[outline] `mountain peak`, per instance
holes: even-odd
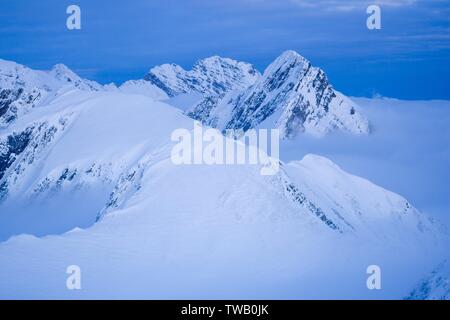
[[[278,58],[286,59],[295,59],[308,60],[305,58],[297,52],[293,50],[284,50],[286,51],[282,52]]]
[[[253,85],[246,88],[222,99],[214,99],[206,98],[191,109],[188,114],[192,117],[209,125],[217,124],[221,129],[239,129],[246,130],[260,126],[262,122],[271,127],[279,128],[283,138],[290,138],[301,132],[306,132],[320,136],[335,129],[345,130],[355,133],[368,133],[369,127],[367,120],[357,111],[357,106],[345,96],[334,90],[324,72],[319,68],[313,67],[308,60],[293,50],[286,50],[266,68],[263,75],[256,80]]]
[[[168,96],[173,97],[180,94],[190,93],[195,92],[204,95],[221,95],[226,92],[245,88],[253,84],[260,76],[259,72],[251,65],[247,63],[234,60],[229,58],[223,58],[216,55],[211,57],[200,60],[196,62],[191,70],[187,71],[180,66],[175,64],[165,64],[158,66],[152,68],[144,78],[164,91]]]
[[[0,128],[7,126],[20,116],[28,112],[35,107],[42,104],[47,103],[57,95],[59,90],[64,87],[74,87],[83,90],[89,90],[96,91],[104,89],[101,85],[95,82],[81,78],[64,64],[57,64],[48,71],[34,70],[20,64],[13,62],[0,59]]]
[[[49,73],[51,76],[60,81],[64,84],[68,84],[73,85],[79,89],[84,90],[92,90],[97,91],[102,89],[101,85],[93,81],[87,80],[82,78],[68,67],[65,65],[60,63],[53,66]]]
[[[0,60],[0,69],[2,70],[6,68],[10,68],[18,66],[20,66],[25,67],[15,62],[7,60],[1,59]]]
[[[217,55],[213,55],[213,56],[201,59],[197,61],[193,67],[193,69],[194,69],[199,66],[216,67],[225,67],[231,65],[246,65],[251,66],[251,65],[245,62],[241,62],[230,58],[222,57]]]
[[[264,72],[264,77],[269,76],[272,74],[280,73],[281,70],[288,69],[287,73],[292,72],[289,70],[300,67],[300,71],[305,68],[307,68],[311,65],[309,61],[305,58],[296,52],[292,50],[287,50],[280,55],[268,66]]]
[[[60,63],[56,64],[50,69],[50,72],[57,73],[75,74],[69,67],[64,64]]]
[[[295,51],[291,50],[286,50],[275,59],[272,64],[292,63],[301,64],[310,64],[309,60],[304,57]]]
[[[65,64],[59,63],[57,64],[56,64],[51,68],[52,72],[53,70],[57,71],[58,70],[68,72],[72,72],[70,68],[68,68]]]
[[[217,55],[214,55],[212,56],[201,59],[196,62],[196,66],[198,64],[210,64],[219,63],[223,61],[234,62],[238,62],[234,60],[229,58],[222,57]]]
[[[60,80],[67,82],[72,82],[75,80],[77,80],[81,78],[69,68],[65,65],[60,63],[59,64],[55,64],[51,69],[49,73],[57,79]]]

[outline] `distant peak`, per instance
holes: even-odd
[[[268,66],[264,72],[264,76],[271,76],[278,73],[280,69],[284,70],[286,69],[290,70],[290,69],[299,67],[302,69],[310,65],[310,62],[305,58],[296,52],[292,50],[287,50],[280,55]]]
[[[63,74],[67,75],[74,76],[75,74],[72,70],[65,65],[60,63],[59,64],[55,64],[50,71],[52,73],[57,75],[59,74]]]
[[[307,59],[295,51],[293,50],[287,50],[283,52],[276,60],[295,60],[304,61],[308,61]]]
[[[249,63],[239,61],[229,58],[223,57],[216,55],[209,57],[197,61],[194,66],[193,69],[194,69],[199,66],[211,67],[216,66],[220,66],[222,67],[227,65],[232,66],[245,66],[253,68]]]
[[[151,68],[149,72],[150,73],[154,73],[158,74],[168,72],[181,72],[185,71],[182,67],[174,63],[167,63],[159,65],[158,65]]]
[[[21,64],[17,63],[16,62],[2,59],[0,59],[0,69],[4,71],[6,70],[10,70],[11,72],[14,70],[32,70],[27,67]]]
[[[52,68],[52,70],[70,70],[67,66],[61,63],[57,63],[59,64],[55,64]]]
[[[209,57],[198,60],[196,64],[214,63],[226,61],[227,62],[233,62],[237,63],[237,61],[233,60],[233,59],[221,57],[217,55],[216,55]]]
[[[214,61],[228,59],[217,55],[213,55],[213,56],[208,57],[198,60],[201,61]]]
[[[237,89],[243,89],[253,84],[261,74],[249,63],[241,62],[228,58],[224,58],[216,55],[199,60],[194,64],[191,70],[184,70],[181,66],[174,64],[165,64],[153,67],[144,78],[164,91],[168,96],[172,97],[184,93],[197,92],[203,95],[220,95],[226,92]]]
[[[57,64],[52,67],[49,73],[52,77],[66,84],[67,83],[71,84],[78,88],[81,88],[89,90],[95,90],[95,91],[99,90],[103,87],[94,81],[87,80],[82,78],[76,73],[70,69],[70,68],[63,64]]]

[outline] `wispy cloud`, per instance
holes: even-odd
[[[401,7],[410,6],[415,4],[420,0],[354,0],[289,0],[293,3],[301,7],[325,11],[349,11],[360,10],[366,7],[371,4],[375,4],[386,7]]]

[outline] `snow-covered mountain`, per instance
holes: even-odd
[[[68,68],[61,64],[57,64],[49,71],[37,71],[11,61],[0,60],[0,128],[8,125],[22,115],[28,112],[34,107],[48,103],[58,95],[62,91],[68,88],[76,88],[82,90],[90,90],[95,91],[100,90],[104,87],[95,82],[81,78]]]
[[[128,295],[121,280],[111,282],[112,270],[129,273],[125,280],[133,289],[129,297],[154,296],[147,290],[150,285],[158,297],[168,288],[180,294],[181,287],[169,281],[198,278],[200,282],[189,287],[200,295],[202,286],[211,283],[208,274],[214,269],[214,282],[220,287],[225,283],[217,280],[239,270],[238,265],[244,263],[262,277],[274,281],[294,281],[306,259],[315,259],[312,251],[321,250],[323,257],[334,257],[329,246],[341,245],[340,254],[359,243],[371,243],[388,251],[395,247],[414,248],[434,241],[437,226],[402,197],[347,173],[325,158],[310,155],[299,161],[283,164],[275,176],[261,176],[259,165],[176,165],[171,162],[170,151],[175,142],[170,141],[171,132],[177,128],[192,128],[193,121],[175,108],[145,96],[114,91],[90,91],[74,89],[60,96],[47,106],[35,109],[22,117],[1,133],[2,202],[0,206],[1,236],[3,240],[14,234],[29,233],[37,235],[61,234],[40,239],[18,236],[0,245],[0,296],[35,296],[39,291],[47,297],[66,297],[70,293],[58,284],[58,270],[75,263],[86,270],[83,297],[107,297],[113,292]],[[234,288],[244,289],[249,280],[241,274],[233,278]],[[25,284],[29,290],[23,291],[23,276],[34,275]],[[90,228],[62,234],[80,225]],[[45,290],[33,290],[44,283]],[[184,266],[181,274],[177,266]]]
[[[252,86],[240,92],[232,92],[221,97],[207,97],[187,113],[195,119],[224,130],[229,129],[241,129],[245,131],[252,128],[263,126],[280,128],[283,138],[291,138],[300,132],[304,132],[321,136],[333,130],[343,130],[358,134],[365,134],[369,132],[369,123],[360,113],[357,105],[342,94],[333,89],[324,72],[320,69],[312,66],[310,62],[294,51],[286,51],[273,62],[265,71],[262,77]]]
[[[162,89],[170,98],[180,94],[195,92],[205,95],[219,95],[230,91],[243,89],[253,84],[260,76],[259,72],[248,63],[240,62],[227,58],[223,58],[216,56],[200,60],[193,66],[192,70],[188,71],[175,64],[166,64],[152,68],[144,78],[146,80]]]
[[[91,90],[95,91],[104,90],[103,86],[91,80],[83,79],[80,77],[66,66],[62,64],[57,64],[50,70],[49,75],[60,81],[64,85],[68,84],[73,86],[81,90]]]
[[[177,128],[192,128],[192,121],[174,108],[141,95],[132,95],[115,92],[94,92],[76,90],[68,92],[34,114],[29,114],[13,125],[0,137],[0,200],[17,199],[27,201],[49,197],[65,190],[70,194],[79,188],[89,187],[90,183],[101,184],[112,190],[105,208],[97,208],[96,212],[116,210],[119,204],[129,200],[122,197],[134,197],[136,192],[144,187],[138,181],[157,160],[166,164],[170,170],[175,170],[175,166],[170,166],[170,133]],[[280,173],[270,180],[255,176],[251,180],[258,181],[273,193],[267,200],[282,196],[286,205],[292,206],[292,210],[301,212],[312,221],[317,220],[334,230],[365,233],[373,225],[370,219],[388,219],[393,223],[378,225],[373,234],[397,237],[396,233],[383,229],[400,223],[399,228],[410,228],[420,233],[431,227],[406,200],[347,174],[327,160],[316,156],[310,156],[297,163],[283,165]],[[237,170],[235,179],[245,181],[244,176],[259,172],[250,166]],[[214,175],[223,170],[219,167],[210,169],[209,179],[215,180]],[[224,184],[223,189],[236,189],[231,185]],[[328,179],[316,179],[319,175]],[[204,197],[199,193],[199,199]]]
[[[176,165],[171,161],[172,131],[181,128],[193,130],[194,121],[178,109],[157,99],[169,94],[138,80],[117,88],[99,89],[91,83],[78,80],[61,66],[53,72],[35,72],[23,67],[20,74],[26,74],[27,86],[49,87],[49,99],[41,102],[37,108],[30,107],[0,132],[0,242],[0,285],[0,297],[72,297],[61,280],[68,265],[80,265],[83,270],[84,287],[79,297],[202,297],[212,286],[223,294],[237,292],[247,298],[254,292],[281,292],[276,296],[298,297],[302,290],[313,290],[317,283],[304,286],[299,278],[323,281],[348,281],[334,286],[336,297],[345,289],[349,295],[361,292],[360,276],[356,270],[365,270],[367,261],[376,258],[385,262],[395,251],[395,258],[409,264],[406,251],[426,251],[438,241],[441,235],[439,225],[417,210],[405,198],[346,172],[327,159],[316,155],[309,155],[300,160],[281,164],[279,172],[272,176],[260,175],[260,165]],[[258,81],[249,89],[259,87]],[[228,139],[233,144],[242,143]]]
[[[196,92],[200,93],[203,97],[187,110],[187,115],[209,126],[217,127],[222,130],[231,129],[241,129],[245,131],[249,129],[263,126],[280,128],[283,138],[291,138],[300,132],[321,136],[333,130],[341,130],[359,134],[367,134],[369,130],[369,122],[360,112],[358,106],[347,97],[333,89],[322,69],[312,66],[310,62],[294,51],[285,51],[261,75],[249,64],[215,56],[199,61],[191,71],[186,71],[177,65],[165,65],[154,67],[144,78],[166,92],[169,97]]]

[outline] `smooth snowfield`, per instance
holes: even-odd
[[[2,234],[4,240],[13,234],[28,233],[47,236],[39,238],[29,235],[14,236],[0,244],[0,298],[403,298],[416,282],[441,259],[443,243],[440,226],[418,211],[404,198],[348,173],[323,157],[312,155],[282,165],[278,175],[262,176],[257,165],[212,166],[204,165],[176,166],[170,160],[170,133],[177,128],[192,128],[192,121],[175,108],[145,96],[112,92],[83,92],[73,90],[65,93],[51,104],[39,107],[22,117],[2,134],[23,130],[32,123],[55,123],[57,135],[41,149],[21,153],[24,165],[7,172],[8,196],[1,206]],[[383,272],[383,290],[368,290],[366,268],[372,264],[381,265]],[[66,268],[70,265],[79,265],[82,273],[82,289],[73,291],[66,289]],[[29,209],[4,211],[18,205]],[[41,229],[35,231],[36,219],[41,220]],[[90,228],[68,231],[79,225]]]

